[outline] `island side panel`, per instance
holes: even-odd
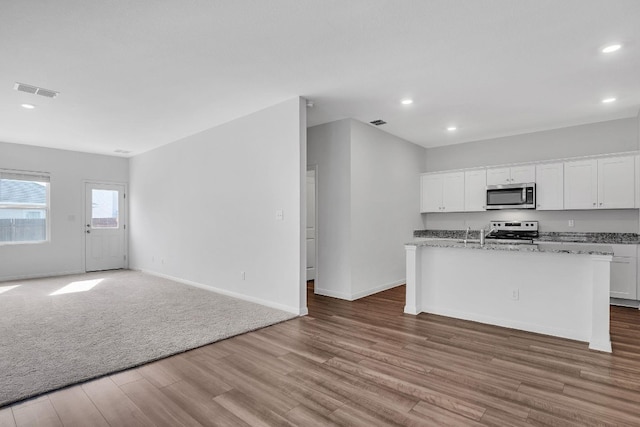
[[[592,285],[593,299],[592,303],[593,305],[592,328],[589,348],[595,350],[606,352],[612,352],[610,337],[610,307],[609,303],[610,289],[610,265],[612,260],[612,256],[593,256],[593,278]]]
[[[421,274],[417,276],[416,287],[422,291],[422,299],[417,302],[422,311],[437,314],[588,342],[591,338],[593,303],[592,294],[593,272],[591,255],[582,255],[484,250],[455,248],[422,247],[416,263],[421,264]]]
[[[421,312],[420,303],[422,300],[422,286],[417,286],[421,279],[421,262],[420,260],[421,248],[414,245],[405,245],[406,259],[406,295],[404,313],[416,315]]]

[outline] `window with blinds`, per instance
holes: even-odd
[[[32,242],[43,242],[49,239],[49,196],[50,176],[46,173],[4,170],[0,169],[0,244]]]

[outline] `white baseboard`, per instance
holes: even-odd
[[[309,314],[306,306],[301,309],[284,305],[242,294],[188,280],[149,270],[136,268],[137,269],[131,268],[133,269],[151,275],[171,280],[180,283],[200,288],[209,291],[258,304],[272,308],[277,309],[301,316]]]
[[[68,271],[45,273],[31,274],[14,276],[0,277],[0,282],[20,280],[36,279],[41,278],[53,277],[62,276],[82,274],[85,274],[86,272],[82,270],[72,270]]]
[[[352,300],[360,299],[361,298],[378,293],[383,291],[397,287],[406,283],[406,279],[402,278],[404,279],[399,280],[389,283],[385,284],[369,289],[352,294]]]
[[[487,324],[508,328],[531,332],[585,342],[589,342],[589,337],[587,331],[577,331],[543,325],[521,321],[515,321],[511,319],[499,318],[482,314],[466,312],[433,306],[423,306],[421,312],[429,313]]]
[[[345,300],[352,301],[351,296],[351,295],[341,292],[337,292],[335,291],[318,288],[317,286],[314,286],[314,293],[319,295],[336,298]]]
[[[374,288],[369,289],[352,294],[319,288],[315,287],[314,292],[319,295],[337,298],[349,301],[353,301],[383,291],[402,285],[406,283],[406,279],[402,279],[400,280],[378,286]]]

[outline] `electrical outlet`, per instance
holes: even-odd
[[[570,227],[574,227],[575,224],[573,219],[569,219],[571,220],[568,220],[568,226]]]
[[[276,210],[276,220],[281,221],[283,221],[283,210]]]
[[[511,290],[511,299],[515,301],[519,300],[519,289],[517,288],[515,288]]]

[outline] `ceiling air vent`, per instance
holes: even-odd
[[[13,88],[18,91],[43,96],[50,98],[54,98],[58,96],[59,92],[34,86],[16,82]]]
[[[369,122],[374,125],[378,126],[386,124],[386,122],[380,119],[376,120]]]

